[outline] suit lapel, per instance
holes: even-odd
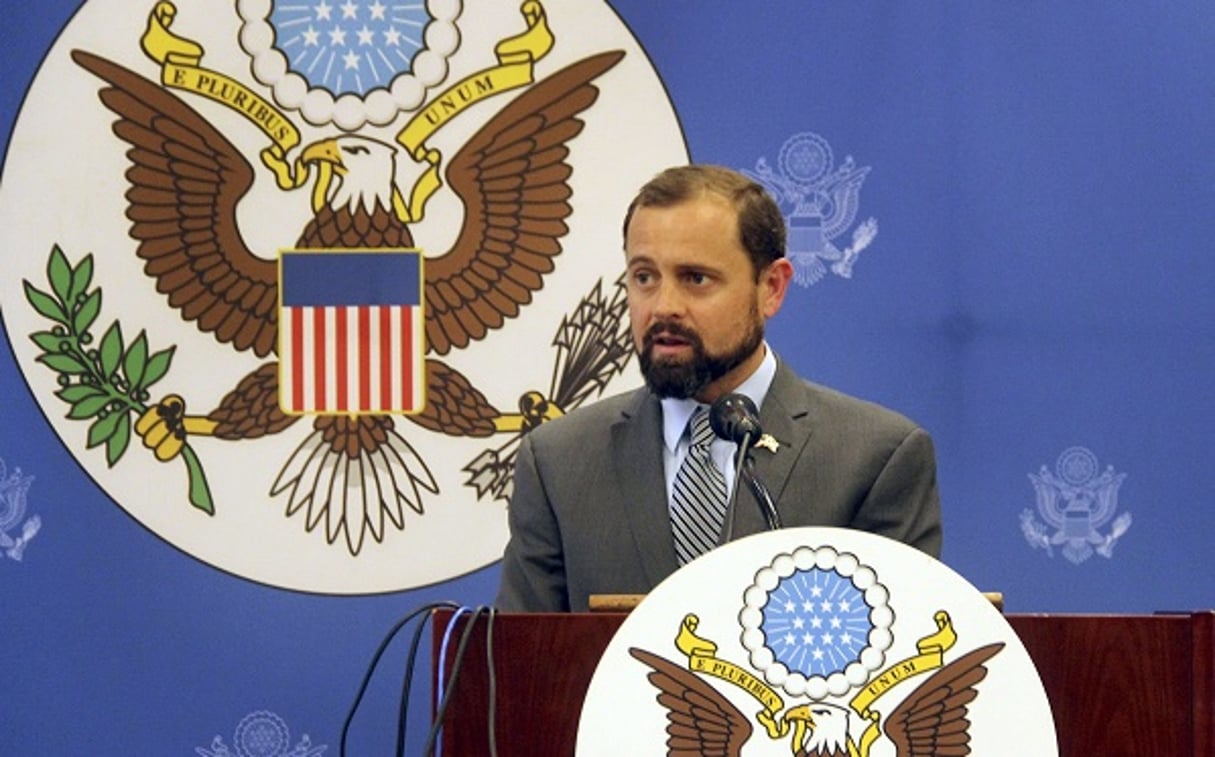
[[[621,490],[622,510],[627,518],[644,572],[651,585],[656,585],[678,568],[671,531],[664,483],[661,417],[661,405],[653,395],[643,389],[636,392],[636,402],[612,428],[612,456]]]
[[[778,445],[776,451],[761,447],[752,450],[758,478],[767,485],[774,501],[779,504],[790,477],[812,433],[812,427],[808,404],[800,381],[792,371],[778,361],[777,371],[761,409],[760,420],[764,433],[774,438]],[[743,505],[739,514],[738,535],[751,533],[764,529],[764,524],[750,494],[744,490],[740,492],[740,500],[745,496],[751,506]]]
[[[612,458],[620,488],[621,508],[630,528],[642,568],[649,583],[655,586],[678,568],[670,526],[664,481],[661,406],[657,399],[645,389],[636,391],[634,403],[612,427]],[[753,452],[758,476],[768,487],[778,507],[795,466],[812,434],[809,406],[801,382],[791,370],[778,360],[777,372],[761,409],[761,425],[779,444],[776,453],[760,447]],[[763,530],[764,524],[751,493],[744,490],[739,492],[738,510],[734,538]]]

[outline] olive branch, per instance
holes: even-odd
[[[73,420],[92,420],[87,433],[87,448],[104,445],[107,463],[112,468],[127,450],[131,439],[132,413],[139,417],[148,411],[149,388],[167,374],[176,346],[150,353],[146,332],[141,330],[135,340],[126,346],[119,321],[114,321],[94,347],[93,327],[102,309],[102,289],[91,286],[94,268],[93,255],[87,255],[73,268],[57,243],[51,250],[46,269],[51,292],[44,292],[23,279],[25,297],[36,312],[57,324],[49,330],[32,333],[29,338],[44,352],[36,359],[58,373],[59,398],[70,405],[66,417]],[[189,478],[189,503],[213,516],[214,508],[205,474],[196,454],[187,443],[181,453]]]

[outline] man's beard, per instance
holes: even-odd
[[[674,322],[656,322],[645,333],[639,356],[640,367],[648,387],[661,398],[684,399],[694,397],[711,384],[747,360],[760,346],[764,337],[763,322],[755,316],[741,342],[722,355],[708,355],[702,341],[694,331]],[[685,340],[693,351],[689,360],[654,359],[652,352],[654,338],[659,334],[677,336]]]

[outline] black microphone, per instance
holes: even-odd
[[[719,398],[710,409],[710,425],[715,434],[719,437],[738,444],[735,466],[737,480],[730,499],[729,508],[730,517],[727,525],[726,542],[733,538],[733,517],[738,491],[738,482],[745,483],[755,498],[768,530],[781,528],[781,522],[774,503],[768,490],[755,474],[751,448],[763,433],[758,416],[758,409],[750,398],[742,394],[732,393]]]
[[[763,434],[758,415],[758,409],[750,398],[742,394],[732,393],[719,398],[712,406],[710,412],[710,426],[718,437],[741,445],[748,435],[753,444]]]

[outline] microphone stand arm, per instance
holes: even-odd
[[[751,452],[753,438],[749,431],[744,436],[738,448],[735,463],[738,481],[744,482],[756,500],[768,530],[775,530],[782,527],[778,512],[767,488],[755,474],[754,465],[754,458]],[[733,494],[737,497],[738,482],[736,481]]]

